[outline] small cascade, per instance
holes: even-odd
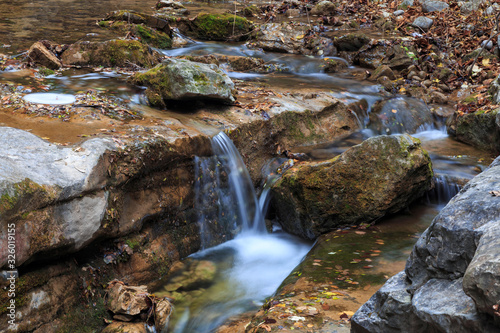
[[[433,180],[435,185],[433,189],[427,193],[427,201],[430,203],[441,205],[447,204],[451,198],[452,198],[461,190],[462,186],[458,184],[456,179],[447,175],[436,175]]]
[[[251,179],[244,163],[238,151],[227,135],[221,132],[212,139],[212,146],[215,156],[206,158],[195,158],[195,177],[196,181],[195,188],[196,195],[195,200],[195,207],[198,213],[202,243],[202,248],[207,248],[231,239],[239,233],[266,233],[264,220]]]

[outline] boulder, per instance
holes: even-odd
[[[323,162],[302,163],[293,167],[284,173],[282,178],[275,183],[272,189],[274,206],[281,224],[287,232],[309,239],[314,239],[321,234],[343,226],[371,222],[387,214],[395,213],[407,207],[409,203],[421,196],[431,187],[432,170],[428,154],[421,148],[420,141],[407,135],[381,136],[368,139],[361,144],[353,147],[334,159]]]
[[[463,281],[463,288],[466,294],[470,296],[474,301],[479,311],[495,316],[499,309],[494,307],[500,305],[500,291],[497,287],[500,283],[500,263],[498,254],[500,250],[500,218],[479,228],[483,234],[480,239],[479,243],[473,258],[466,270]]]
[[[348,66],[347,62],[345,60],[337,59],[325,58],[324,60],[325,64],[323,69],[325,73],[335,73],[347,68]]]
[[[449,6],[446,2],[433,0],[427,0],[422,2],[422,10],[425,14],[426,13],[437,11],[441,11],[445,9],[449,8]]]
[[[328,0],[324,0],[319,2],[312,8],[310,14],[313,15],[330,16],[335,14],[336,12],[336,5]]]
[[[189,25],[189,30],[185,31],[180,31],[192,37],[204,40],[210,40],[223,41],[232,40],[236,41],[247,40],[250,36],[250,34],[253,29],[252,23],[245,18],[232,14],[227,13],[221,14],[215,14],[201,13],[192,20]]]
[[[292,30],[286,21],[282,23],[267,23],[260,26],[254,37],[247,45],[252,48],[258,48],[268,52],[291,53],[295,54],[316,55],[336,55],[337,51],[333,45],[332,39],[320,36],[314,36],[311,38],[304,38],[310,29],[308,24],[302,23],[296,23]]]
[[[161,56],[158,52],[153,50],[147,45],[135,40],[113,40],[104,42],[91,42],[85,41],[72,44],[62,55],[62,61],[64,65],[71,66],[85,66],[124,67],[136,67],[149,68],[154,66],[161,61]]]
[[[399,45],[388,46],[385,42],[379,40],[379,42],[367,44],[357,52],[354,58],[354,64],[366,68],[375,69],[383,65],[387,65],[393,70],[402,70],[406,69],[413,64],[415,60],[413,51],[411,47],[406,47]]]
[[[168,101],[206,100],[210,100],[221,103],[229,104],[235,101],[233,96],[234,84],[228,76],[215,65],[198,63],[182,59],[169,59],[148,71],[136,74],[131,78],[131,82],[138,85],[147,86],[146,95],[152,106],[164,107]]]
[[[120,11],[109,12],[106,16],[102,21],[120,21],[125,22],[128,24],[143,24],[151,28],[161,31],[170,35],[172,32],[167,20],[162,18],[143,13],[138,12],[131,10],[118,10]]]
[[[373,105],[372,110],[369,115],[369,121],[367,127],[379,134],[408,133],[414,133],[420,128],[426,125],[429,126],[433,124],[434,120],[432,113],[428,106],[421,100],[414,98],[407,98],[397,97],[378,101]]]
[[[142,23],[140,24],[132,24],[126,23],[122,21],[106,21],[104,20],[99,22],[99,26],[104,28],[108,28],[115,31],[120,32],[125,36],[132,36],[138,38],[142,42],[154,47],[162,49],[167,49],[172,47],[172,40],[171,36],[167,33],[150,27]]]
[[[0,242],[1,248],[6,250],[0,252],[0,268],[7,263],[7,223],[16,221],[16,255],[17,265],[20,265],[36,254],[66,246],[67,252],[79,250],[96,237],[107,207],[108,192],[102,190],[104,179],[101,171],[96,171],[103,167],[102,157],[106,151],[116,147],[110,139],[91,139],[82,144],[79,149],[60,148],[24,131],[6,127],[1,127],[0,134],[3,144],[0,148],[0,216],[2,221]],[[78,196],[89,192],[93,194],[82,197]],[[58,205],[53,204],[60,201]]]
[[[479,110],[472,113],[462,114],[456,112],[448,119],[447,128],[448,133],[457,140],[477,147],[481,149],[498,153],[500,152],[500,107],[499,109],[484,111],[486,110]]]
[[[412,295],[407,291],[408,283],[405,272],[400,272],[391,278],[355,313],[351,320],[351,332],[355,333],[376,332],[398,333],[401,332],[429,332],[426,323],[419,319],[412,311]]]
[[[362,47],[370,42],[370,38],[364,34],[360,33],[351,33],[340,37],[334,40],[334,44],[338,51],[346,51],[351,52],[358,51]]]
[[[389,79],[391,80],[395,80],[396,78],[395,74],[394,73],[390,67],[386,65],[382,65],[378,67],[377,68],[372,74],[371,78],[372,80],[376,80],[381,77],[385,76]]]
[[[405,272],[398,275],[400,280],[406,274],[406,278],[397,289],[409,292],[411,299],[411,311],[399,312],[408,308],[406,305],[391,311],[383,311],[384,305],[390,299],[384,300],[383,290],[391,287],[389,282],[367,303],[360,308],[354,317],[353,327],[361,327],[354,332],[364,332],[376,325],[378,331],[384,331],[395,328],[405,331],[405,322],[408,315],[417,315],[429,328],[411,330],[415,332],[500,332],[496,318],[500,298],[497,288],[500,278],[500,273],[498,260],[500,215],[499,204],[500,193],[496,192],[500,181],[500,156],[487,169],[467,183],[464,187],[435,218],[429,228],[425,231],[417,242],[406,264]],[[391,321],[380,321],[381,317],[390,318]]]
[[[62,67],[62,63],[44,44],[40,42],[35,42],[30,48],[27,56],[31,64],[45,67],[54,70],[56,70]]]

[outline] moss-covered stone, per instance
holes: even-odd
[[[144,24],[129,24],[125,22],[121,21],[100,21],[99,25],[104,28],[107,28],[118,31],[124,35],[127,34],[131,34],[137,37],[140,41],[145,43],[153,47],[163,49],[167,49],[172,47],[172,41],[171,37],[167,33],[151,28]]]
[[[500,109],[496,109],[494,110],[478,110],[473,113],[464,114],[460,114],[457,112],[449,119],[447,125],[448,133],[458,140],[484,150],[500,153]],[[472,94],[468,99],[469,103],[474,103],[475,98]]]
[[[420,196],[431,187],[432,171],[429,155],[421,148],[419,140],[406,135],[399,136],[382,136],[371,138],[331,160],[318,163],[303,163],[287,171],[273,187],[274,204],[280,221],[286,231],[311,240],[319,235],[339,227],[373,221],[387,214],[394,213],[407,207],[408,204]]]
[[[234,85],[227,75],[220,70],[217,66],[192,62],[187,60],[178,59],[168,61],[157,66],[146,72],[137,74],[131,78],[131,82],[135,84],[148,86],[146,95],[151,105],[159,107],[164,107],[168,101],[179,100],[207,99],[225,103],[232,103],[234,100],[233,93]]]
[[[150,68],[161,61],[161,55],[157,52],[152,50],[146,45],[136,40],[114,40],[105,42],[79,42],[72,45],[62,54],[62,60],[65,65],[78,66],[133,67],[138,67]]]
[[[231,14],[213,14],[201,13],[193,20],[192,33],[194,37],[205,40],[214,40],[225,41],[230,39],[237,40],[243,40],[248,39],[250,33],[253,28],[252,23],[245,18]]]
[[[252,5],[248,6],[243,9],[243,13],[245,17],[252,17],[256,15],[260,12],[260,9],[255,5]]]

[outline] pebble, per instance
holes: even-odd
[[[404,14],[404,10],[398,10],[394,12],[393,15],[396,16],[400,16]]]
[[[424,30],[428,30],[432,25],[433,24],[433,20],[427,17],[421,16],[419,17],[418,17],[413,21],[412,26],[420,28]]]
[[[487,41],[489,40],[484,40],[483,42],[482,40],[481,47],[483,47],[487,49],[487,50],[491,50],[493,46],[493,42],[491,40]]]

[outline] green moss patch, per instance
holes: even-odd
[[[248,39],[250,31],[252,30],[252,24],[245,18],[231,14],[210,14],[204,13],[197,16],[193,22],[193,32],[196,38],[207,40],[215,40],[224,41],[230,39],[243,40]]]

